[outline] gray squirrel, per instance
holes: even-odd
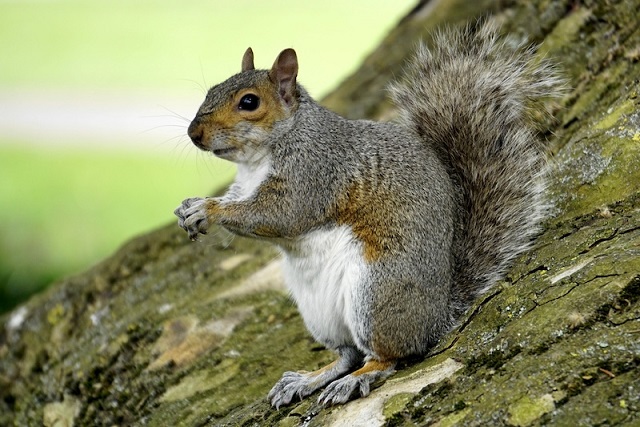
[[[399,124],[346,119],[317,104],[297,81],[298,63],[294,49],[283,49],[270,70],[255,70],[251,48],[243,55],[241,72],[211,88],[187,131],[196,146],[237,164],[237,177],[223,197],[187,198],[174,212],[193,241],[215,223],[239,235],[268,240],[281,249],[285,282],[313,338],[339,354],[336,361],[314,372],[285,372],[267,396],[276,408],[324,388],[318,401],[325,406],[368,394],[373,383],[390,375],[399,359],[427,353],[477,297],[499,280],[514,258],[528,248],[545,214],[545,176],[547,161],[534,118],[543,107],[541,99],[560,95],[562,80],[549,62],[535,57],[534,47],[515,46],[499,37],[495,26],[486,21],[460,29],[441,31],[434,36],[435,48],[419,47],[403,79],[389,89],[401,116]]]

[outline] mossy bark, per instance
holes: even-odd
[[[503,24],[504,31],[542,43],[541,53],[559,62],[570,80],[570,93],[556,106],[557,120],[549,123],[554,170],[550,194],[556,209],[532,251],[521,257],[503,282],[481,299],[428,357],[402,364],[397,374],[367,397],[333,409],[319,409],[313,397],[276,412],[264,398],[284,370],[317,368],[332,360],[333,355],[312,341],[292,303],[283,292],[276,253],[270,246],[214,230],[200,243],[192,244],[174,224],[132,241],[107,260],[83,274],[58,283],[0,320],[0,425],[283,425],[515,425],[640,425],[640,89],[640,1],[490,1],[434,0],[421,4],[394,29],[354,75],[325,99],[326,105],[349,117],[390,118],[394,114],[383,87],[401,72],[403,61],[420,38],[429,42],[429,32],[441,24],[456,24],[489,13]]]

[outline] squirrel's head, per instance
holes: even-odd
[[[211,151],[218,157],[237,162],[249,161],[261,151],[262,143],[287,119],[292,116],[298,106],[299,93],[296,83],[298,67],[297,57],[294,49],[285,49],[279,54],[270,70],[256,70],[253,61],[253,51],[249,47],[242,58],[242,71],[210,89],[204,101],[188,129],[188,134],[195,145],[204,150]]]

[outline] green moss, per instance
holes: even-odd
[[[470,409],[464,409],[457,412],[448,415],[442,418],[438,422],[438,427],[451,427],[455,426],[464,425],[463,421],[470,411]]]
[[[594,125],[593,128],[597,130],[604,130],[613,128],[623,116],[627,116],[635,111],[637,107],[635,101],[630,99],[622,103],[617,107],[609,110],[604,118]]]
[[[524,396],[517,401],[508,408],[509,416],[508,420],[511,425],[518,426],[526,426],[531,424],[540,418],[545,414],[555,409],[555,405],[552,396],[548,394],[534,399],[528,396]]]
[[[382,413],[385,419],[390,419],[403,410],[407,404],[412,400],[415,394],[411,393],[400,393],[391,397],[385,402]]]
[[[47,404],[44,408],[43,413],[43,425],[46,427],[73,427],[80,408],[80,403],[77,399],[65,396],[63,402],[56,402]]]
[[[544,39],[539,48],[539,52],[542,56],[555,55],[567,48],[567,44],[575,42],[578,38],[587,20],[592,16],[592,11],[588,8],[577,8],[576,10],[568,14],[556,23],[552,30]]]
[[[562,163],[556,179],[562,180],[554,189],[554,194],[558,201],[558,207],[563,209],[563,213],[556,218],[562,220],[572,216],[579,216],[591,211],[595,208],[604,206],[627,198],[640,191],[640,144],[630,139],[623,139],[603,133],[584,140],[579,144],[569,147],[563,157],[558,160]]]
[[[63,305],[61,304],[56,304],[47,314],[47,321],[52,325],[56,325],[64,316],[65,310]]]
[[[159,401],[166,402],[170,402],[188,398],[198,393],[214,389],[219,386],[230,380],[238,374],[239,368],[239,364],[232,360],[228,359],[223,361],[213,370],[204,370],[195,372],[184,378],[177,384],[167,390]]]
[[[300,423],[300,419],[296,417],[288,417],[279,421],[277,425],[279,427],[293,427],[298,426],[302,423]]]

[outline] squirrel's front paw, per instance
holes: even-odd
[[[206,234],[210,225],[207,213],[207,198],[193,198],[185,199],[179,207],[173,212],[178,218],[178,225],[186,231],[187,231],[190,239],[193,240],[197,240],[198,234]]]

